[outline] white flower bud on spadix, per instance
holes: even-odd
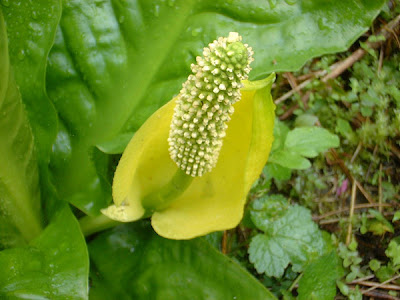
[[[227,123],[234,110],[232,105],[240,99],[241,80],[247,79],[250,71],[249,65],[253,60],[253,51],[248,45],[241,42],[241,35],[232,31],[226,39],[221,37],[208,45],[203,52],[204,57],[196,57],[197,64],[192,64],[191,69],[193,73],[184,84],[178,96],[168,139],[170,156],[183,171],[192,176],[200,176],[209,171],[216,165],[227,127]]]

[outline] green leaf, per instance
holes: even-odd
[[[375,259],[371,259],[373,260],[370,260],[369,265],[370,269],[375,272],[376,271],[381,267],[381,262]]]
[[[292,172],[290,168],[286,168],[278,164],[273,163],[269,161],[266,165],[263,170],[263,174],[265,175],[267,179],[272,178],[276,179],[277,180],[288,180],[291,178]]]
[[[400,245],[394,240],[392,240],[389,244],[389,245],[385,253],[387,256],[387,257],[391,259],[394,266],[400,265]]]
[[[316,157],[318,154],[323,152],[330,148],[338,147],[340,143],[339,139],[336,135],[332,134],[327,130],[323,128],[317,127],[303,127],[301,128],[296,128],[289,132],[285,141],[285,148],[287,150],[309,158]]]
[[[396,211],[393,217],[392,222],[396,222],[396,221],[400,220],[400,211]]]
[[[267,195],[261,198],[257,199],[251,203],[250,214],[251,219],[254,225],[259,229],[264,231],[268,231],[270,223],[283,216],[288,208],[289,203],[287,199],[282,195],[278,194],[276,195]]]
[[[336,122],[336,124],[335,131],[345,137],[348,138],[352,132],[352,129],[349,122],[346,120],[339,118],[338,118]]]
[[[336,281],[343,275],[343,271],[340,267],[339,263],[339,259],[336,253],[333,251],[325,255],[310,263],[305,269],[303,275],[299,281],[298,296],[298,300],[325,299],[334,299],[336,294]]]
[[[288,126],[277,118],[276,119],[274,123],[274,139],[271,150],[271,154],[276,151],[283,149],[286,138],[287,135],[290,130]]]
[[[311,164],[309,160],[296,153],[291,152],[284,149],[282,150],[278,151],[271,153],[271,154],[268,160],[269,162],[277,164],[282,166],[283,167],[291,169],[297,169],[302,170],[311,167]]]
[[[315,157],[320,153],[325,151],[330,148],[339,146],[339,139],[336,135],[332,134],[326,129],[318,127],[301,127],[288,131],[287,127],[283,127],[282,125],[278,125],[278,129],[274,131],[278,137],[272,148],[273,150],[269,158],[269,163],[274,163],[286,168],[293,169],[308,169],[311,165],[309,160],[304,157],[310,158]]]
[[[285,269],[290,262],[293,266],[293,271],[300,272],[307,262],[323,253],[326,248],[326,243],[317,225],[312,221],[310,211],[300,206],[291,206],[283,216],[275,221],[268,224],[264,234],[257,234],[251,241],[249,249],[249,258],[259,273],[266,273],[268,276],[281,277]]]
[[[220,253],[201,238],[188,241],[177,241],[164,239],[154,233],[147,220],[126,225],[120,226],[111,231],[102,234],[89,243],[89,247],[92,263],[90,298],[95,299],[192,299],[274,299],[276,298],[252,276],[234,262]]]
[[[390,279],[395,275],[397,270],[390,264],[386,265],[388,266],[384,266],[378,269],[375,273],[376,277],[378,278],[380,282],[384,282]]]
[[[0,266],[2,271],[0,274],[0,299],[87,299],[89,261],[85,241],[80,231],[79,224],[67,206],[64,209],[55,215],[53,220],[38,238],[32,242],[30,246],[5,250],[0,253]]]
[[[255,60],[252,66],[251,79],[261,78],[273,71],[294,70],[299,68],[310,58],[327,53],[345,50],[359,36],[366,31],[383,4],[384,0],[351,0],[341,3],[316,0],[270,2],[262,0],[253,1],[239,0],[230,1],[216,0],[177,0],[173,1],[155,0],[128,1],[116,0],[64,0],[62,16],[54,45],[49,57],[47,77],[47,91],[64,123],[71,141],[71,155],[64,165],[52,170],[61,197],[94,216],[103,207],[107,205],[110,197],[108,191],[102,190],[99,177],[88,154],[90,148],[97,145],[106,152],[115,153],[124,148],[118,136],[135,132],[153,112],[177,94],[190,71],[190,65],[201,52],[203,47],[218,37],[227,35],[229,31],[236,31],[242,34],[245,42],[252,46],[255,52]]]
[[[0,249],[24,244],[40,234],[42,229],[40,207],[40,197],[38,171],[33,135],[21,99],[18,89],[15,83],[8,56],[7,38],[5,30],[5,24],[0,10],[0,107],[0,223]]]
[[[1,1],[0,8],[3,12],[8,36],[10,61],[14,71],[16,81],[24,103],[33,132],[35,147],[37,151],[41,185],[46,188],[42,193],[49,191],[50,180],[48,170],[51,148],[56,136],[57,130],[57,115],[54,107],[47,95],[45,87],[45,76],[48,53],[53,44],[56,28],[61,16],[61,0],[44,0],[40,1]],[[49,215],[55,209],[53,205],[49,203],[50,198],[46,196],[47,200],[45,207]]]
[[[392,224],[378,211],[373,209],[369,209],[368,212],[369,213],[375,218],[371,220],[367,219],[367,231],[371,232],[376,235],[381,235],[385,233],[385,232],[389,232],[394,233],[394,229]]]
[[[295,121],[295,127],[310,127],[315,126],[318,121],[318,117],[314,115],[305,113],[297,117]]]

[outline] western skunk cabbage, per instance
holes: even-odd
[[[204,48],[203,57],[197,57],[197,63],[191,66],[193,73],[184,84],[180,94],[155,112],[134,135],[123,154],[116,171],[113,184],[113,196],[114,204],[103,210],[103,214],[117,221],[128,222],[151,216],[152,226],[159,235],[172,239],[189,239],[215,231],[229,229],[237,226],[242,217],[247,195],[253,183],[259,176],[267,160],[273,140],[274,106],[270,93],[271,86],[275,78],[274,74],[263,80],[251,82],[246,80],[253,53],[249,46],[241,42],[241,37],[236,33],[230,33],[227,38],[220,38]]]

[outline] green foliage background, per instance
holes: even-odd
[[[190,71],[190,65],[209,42],[232,31],[238,31],[255,52],[255,61],[252,66],[251,79],[259,79],[274,71],[295,71],[313,57],[345,50],[367,29],[382,7],[384,1],[368,0],[336,1],[309,0],[285,1],[244,1],[157,0],[152,1],[102,0],[69,0],[21,1],[1,0],[0,5],[0,245],[0,269],[0,297],[50,299],[64,298],[77,299],[102,299],[107,295],[124,299],[139,298],[219,299],[230,296],[237,299],[273,299],[273,295],[243,268],[213,248],[203,239],[186,242],[164,240],[153,233],[146,221],[124,226],[102,233],[86,243],[75,219],[86,214],[94,216],[111,201],[111,181],[117,158],[133,134],[152,113],[176,94]],[[250,258],[259,272],[277,276],[291,263],[295,271],[304,270],[303,282],[309,282],[309,273],[320,269],[324,260],[330,260],[329,243],[310,218],[306,208],[291,205],[287,212],[271,224],[259,226],[257,214],[252,216],[254,224],[262,231],[250,243]],[[256,256],[258,239],[275,239],[279,247],[294,245],[290,238],[281,242],[280,234],[296,224],[297,214],[309,225],[299,235],[306,244],[311,234],[317,234],[316,245],[299,253],[289,251],[286,258],[272,269],[265,265],[270,256]],[[281,145],[300,165],[295,167],[284,165],[278,151],[274,155],[275,168],[303,169],[309,166],[309,158],[330,147],[338,146],[337,137],[321,129],[298,129],[307,131],[304,136],[320,135],[327,143],[304,149],[293,133],[286,133]],[[311,292],[303,288],[298,291],[306,299]],[[89,291],[89,253],[92,284]],[[310,265],[311,257],[322,257]],[[271,247],[266,253],[277,254]],[[326,281],[334,282],[330,276]]]

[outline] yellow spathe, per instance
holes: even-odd
[[[189,239],[215,231],[229,229],[237,226],[242,217],[247,195],[253,183],[259,176],[267,160],[273,140],[274,106],[270,93],[271,86],[276,74],[271,74],[267,79],[253,82],[244,81],[245,86],[241,91],[241,100],[234,105],[235,110],[229,122],[217,164],[212,171],[194,179],[186,191],[175,199],[170,206],[163,210],[154,212],[152,216],[152,225],[155,231],[161,236],[172,239]],[[178,169],[168,152],[168,136],[175,103],[173,99],[154,113],[135,134],[125,150],[117,168],[114,179],[113,188],[114,205],[102,210],[103,214],[114,220],[125,222],[135,221],[148,215],[141,203],[143,197],[157,190],[168,183]]]

